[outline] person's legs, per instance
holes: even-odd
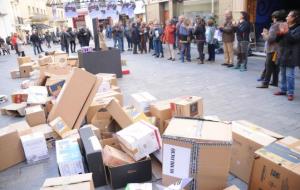
[[[225,42],[223,43],[224,53],[224,62],[225,64],[229,64],[230,63],[229,58],[230,58],[229,55],[229,48],[227,47],[229,47],[227,42]]]
[[[237,62],[235,68],[236,69],[240,69],[243,59],[242,56],[242,46],[240,40],[237,44]]]
[[[182,43],[180,46],[181,50],[180,48],[180,53],[181,61],[184,62],[185,51],[186,47],[186,43]]]
[[[120,38],[121,42],[121,50],[124,51],[124,37],[123,36]]]
[[[154,45],[155,53],[156,57],[159,57],[159,40],[154,40]]]
[[[228,43],[228,50],[229,60],[229,64],[233,65],[234,61],[234,53],[233,46],[233,42],[229,42],[231,43]]]
[[[134,45],[133,50],[133,54],[137,54],[137,43],[136,42],[132,45]]]
[[[69,44],[67,42],[65,49],[66,47],[66,53],[69,54]]]
[[[175,55],[174,44],[168,44],[170,45],[170,49],[172,60],[175,60]]]
[[[167,49],[169,57],[169,60],[173,59],[172,58],[171,49],[170,45],[171,47],[171,44],[167,43]]]
[[[278,86],[278,83],[279,79],[278,81],[279,76],[278,78],[279,73],[279,69],[280,71],[278,64],[274,63],[273,65],[273,69],[272,80],[271,85],[276,86]]]
[[[191,60],[190,47],[190,43],[185,44],[187,45],[186,48],[186,57],[188,62],[192,61]]]
[[[161,53],[161,57],[164,57],[163,47],[162,43],[163,42],[159,40],[159,52]]]
[[[295,81],[295,68],[293,67],[286,67],[286,71],[287,83],[287,95],[291,95],[292,96],[294,95]]]
[[[286,67],[282,66],[281,65],[280,71],[281,69],[281,84],[280,86],[281,92],[286,93],[287,91],[287,84],[286,71]]]
[[[249,46],[249,42],[247,41],[242,41],[241,44],[241,50],[242,58],[241,71],[245,71],[247,70],[248,56]]]
[[[211,52],[211,61],[215,61],[215,44],[210,44]]]
[[[25,54],[23,50],[21,53],[22,58],[23,57],[25,57]]]

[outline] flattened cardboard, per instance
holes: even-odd
[[[273,132],[269,132],[269,131],[252,123],[245,121],[234,121],[232,124],[233,140],[232,155],[231,157],[230,172],[244,181],[244,182],[249,183],[252,167],[254,161],[255,155],[255,151],[278,140],[272,136],[279,137],[281,136]]]
[[[299,189],[300,185],[300,140],[289,136],[283,139],[271,144],[264,147],[260,149],[255,152],[257,156],[255,159],[252,171],[251,177],[248,188],[250,190],[255,190],[260,189],[264,190],[275,189],[289,189],[293,190]]]
[[[228,174],[230,165],[231,147],[232,141],[231,126],[224,122],[203,121],[202,119],[173,118],[164,133],[163,138],[163,174],[162,183],[164,186],[168,186],[181,179],[192,177],[194,180],[192,187],[199,189],[223,189],[226,187]]]
[[[89,172],[93,173],[93,180],[96,188],[97,187],[102,186],[107,184],[106,179],[105,167],[104,166],[102,156],[102,147],[98,139],[94,134],[91,128],[89,127],[85,127],[79,129],[80,138],[83,145],[84,153],[88,168]]]
[[[111,99],[110,103],[108,104],[106,108],[108,111],[116,121],[122,128],[125,128],[134,123],[133,122],[132,118],[125,112],[121,106],[115,99]]]
[[[64,190],[68,189],[77,190],[94,190],[94,186],[91,172],[86,174],[77,175],[67,176],[61,177],[47,178],[43,184],[40,190]]]
[[[26,115],[25,116],[27,123],[32,127],[38,125],[47,123],[46,122],[46,117],[45,112],[41,105],[37,105],[35,106],[27,107],[25,110]]]
[[[52,121],[57,117],[61,117],[66,123],[66,124],[72,128],[76,125],[77,120],[91,92],[94,87],[96,81],[96,77],[89,73],[78,68],[74,68],[71,75],[64,85],[58,97],[56,102],[50,112],[48,117],[48,121]],[[81,84],[84,80],[84,85]]]
[[[0,171],[2,171],[25,160],[25,157],[21,142],[18,131],[17,130],[10,127],[0,128]]]

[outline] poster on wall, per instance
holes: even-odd
[[[107,5],[106,16],[109,17],[110,17],[114,20],[116,20],[118,18],[117,5],[117,1],[113,0],[110,0]]]
[[[127,15],[130,17],[128,18],[134,18],[134,11],[136,7],[136,4],[134,2],[131,2],[130,4],[129,2],[128,13]]]
[[[90,17],[93,18],[101,18],[101,12],[100,7],[98,2],[90,2],[88,5],[88,12]]]
[[[67,2],[66,4],[65,2],[64,9],[65,15],[68,19],[69,18],[77,17],[78,15],[76,11],[76,4],[71,2]]]

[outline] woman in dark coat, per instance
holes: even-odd
[[[132,26],[132,30],[131,32],[133,47],[134,45],[133,50],[133,54],[137,54],[137,49],[138,45],[140,42],[140,34],[139,29],[136,24],[137,23],[133,23]]]
[[[279,31],[277,39],[279,43],[279,54],[278,61],[280,65],[281,77],[281,82],[280,91],[275,93],[274,95],[288,95],[288,100],[291,101],[294,99],[295,74],[295,67],[300,65],[300,11],[293,10],[289,13],[286,19],[287,21],[287,25],[283,24],[279,26]]]

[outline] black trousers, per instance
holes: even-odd
[[[203,61],[204,61],[205,56],[204,51],[204,46],[205,42],[203,41],[197,41],[197,47],[199,55],[200,60]]]
[[[76,45],[75,41],[70,41],[70,45],[71,53],[75,53],[76,47]]]
[[[215,44],[208,44],[208,52],[209,56],[208,60],[211,61],[215,61]]]
[[[273,57],[275,53],[273,52],[271,53],[267,53],[266,61],[265,66],[265,72],[263,80],[263,84],[265,85],[269,85],[272,76],[272,81],[271,83],[277,86],[278,86],[278,80],[279,70],[279,66],[273,61]]]

